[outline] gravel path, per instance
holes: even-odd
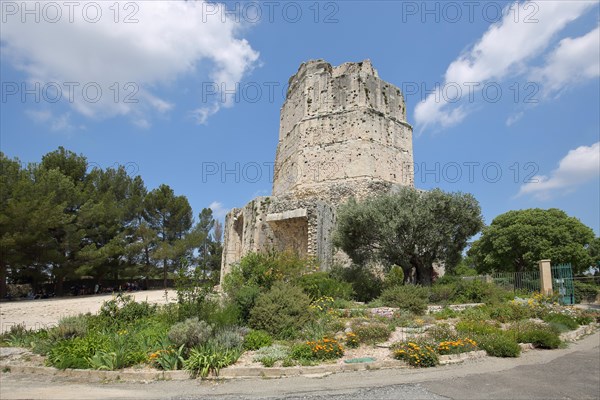
[[[30,329],[37,329],[55,326],[61,318],[82,313],[96,313],[104,301],[109,300],[114,296],[110,294],[103,295],[81,296],[66,298],[54,299],[20,300],[0,303],[0,333],[10,330],[11,325],[23,324]],[[154,290],[150,291],[143,291],[128,293],[132,294],[137,301],[147,301],[151,303],[165,304],[166,303],[164,290]],[[173,301],[176,294],[173,290],[168,293],[169,301]]]

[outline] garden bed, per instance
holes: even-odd
[[[443,307],[427,305],[428,291],[421,287],[395,286],[383,292],[382,296],[367,305],[326,296],[310,297],[301,288],[282,281],[274,281],[262,292],[255,287],[241,286],[233,299],[213,300],[209,293],[193,287],[178,291],[178,303],[159,306],[136,301],[126,296],[104,302],[98,313],[63,318],[56,327],[34,331],[16,326],[0,338],[3,346],[28,348],[24,350],[1,350],[0,364],[4,370],[51,374],[101,380],[138,380],[203,378],[270,377],[325,374],[348,371],[386,368],[431,367],[479,359],[486,355],[498,357],[518,357],[521,352],[533,348],[553,349],[592,332],[599,317],[599,313],[558,306],[551,298],[539,295],[507,301],[500,296],[485,304],[455,304]],[[315,288],[310,280],[309,291]]]

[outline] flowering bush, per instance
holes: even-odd
[[[164,370],[175,370],[180,369],[183,365],[184,361],[183,356],[184,349],[184,345],[182,345],[176,349],[171,346],[164,349],[161,349],[151,353],[148,358],[149,363],[156,368]]]
[[[355,348],[359,347],[359,340],[356,334],[352,332],[348,332],[346,335],[346,346],[350,348]]]
[[[549,296],[536,292],[529,298],[524,299],[518,297],[511,301],[510,305],[516,306],[514,305],[520,306],[526,309],[530,315],[527,317],[532,317],[541,318],[553,310],[560,310],[561,308],[557,302],[558,298],[556,294]]]
[[[413,342],[403,342],[394,346],[394,358],[406,361],[410,365],[416,367],[432,367],[438,364],[439,360],[434,348],[427,344],[420,344]]]
[[[319,313],[326,313],[330,312],[333,308],[335,301],[332,297],[327,296],[323,296],[312,302],[312,303],[309,308]]]
[[[441,355],[453,354],[457,354],[472,351],[477,350],[477,343],[469,338],[459,339],[451,341],[444,341],[439,343],[437,348],[437,352]]]
[[[306,345],[310,346],[312,352],[313,358],[322,360],[329,359],[334,359],[343,356],[344,352],[343,346],[336,340],[328,338],[324,338],[317,341],[308,341]]]

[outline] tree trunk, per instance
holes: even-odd
[[[6,274],[6,267],[5,263],[0,261],[0,299],[4,299],[7,295]]]
[[[57,276],[56,278],[55,291],[55,296],[61,296],[64,294],[64,290],[63,286],[64,282],[64,277],[60,276],[61,277]]]
[[[163,259],[163,283],[164,289],[167,289],[167,260],[165,259]]]
[[[421,268],[417,269],[417,281],[420,285],[427,286],[431,286],[432,282],[432,267],[422,266]]]
[[[433,270],[432,263],[424,262],[416,258],[411,259],[411,264],[414,266],[416,274],[416,283],[425,286],[431,286],[432,282],[432,274]]]

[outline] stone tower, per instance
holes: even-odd
[[[243,208],[232,209],[226,216],[221,277],[228,273],[232,264],[251,251],[280,250],[290,249],[304,256],[317,256],[323,269],[330,265],[334,252],[331,243],[331,234],[335,226],[335,211],[338,205],[353,197],[360,199],[373,194],[389,192],[400,186],[413,186],[412,128],[406,121],[406,109],[401,91],[396,87],[380,79],[377,72],[368,60],[357,63],[347,63],[334,67],[322,60],[314,60],[302,64],[296,74],[290,78],[286,100],[281,110],[279,139],[274,169],[273,191],[272,196],[256,198]]]
[[[273,196],[292,196],[298,198],[318,197],[335,204],[351,195],[361,197],[372,193],[374,186],[413,185],[413,175],[404,173],[405,167],[412,166],[412,128],[406,121],[406,111],[403,97],[399,89],[381,80],[369,60],[358,63],[347,63],[334,67],[319,59],[302,64],[296,74],[290,79],[287,97],[281,112],[279,140],[274,171]]]

